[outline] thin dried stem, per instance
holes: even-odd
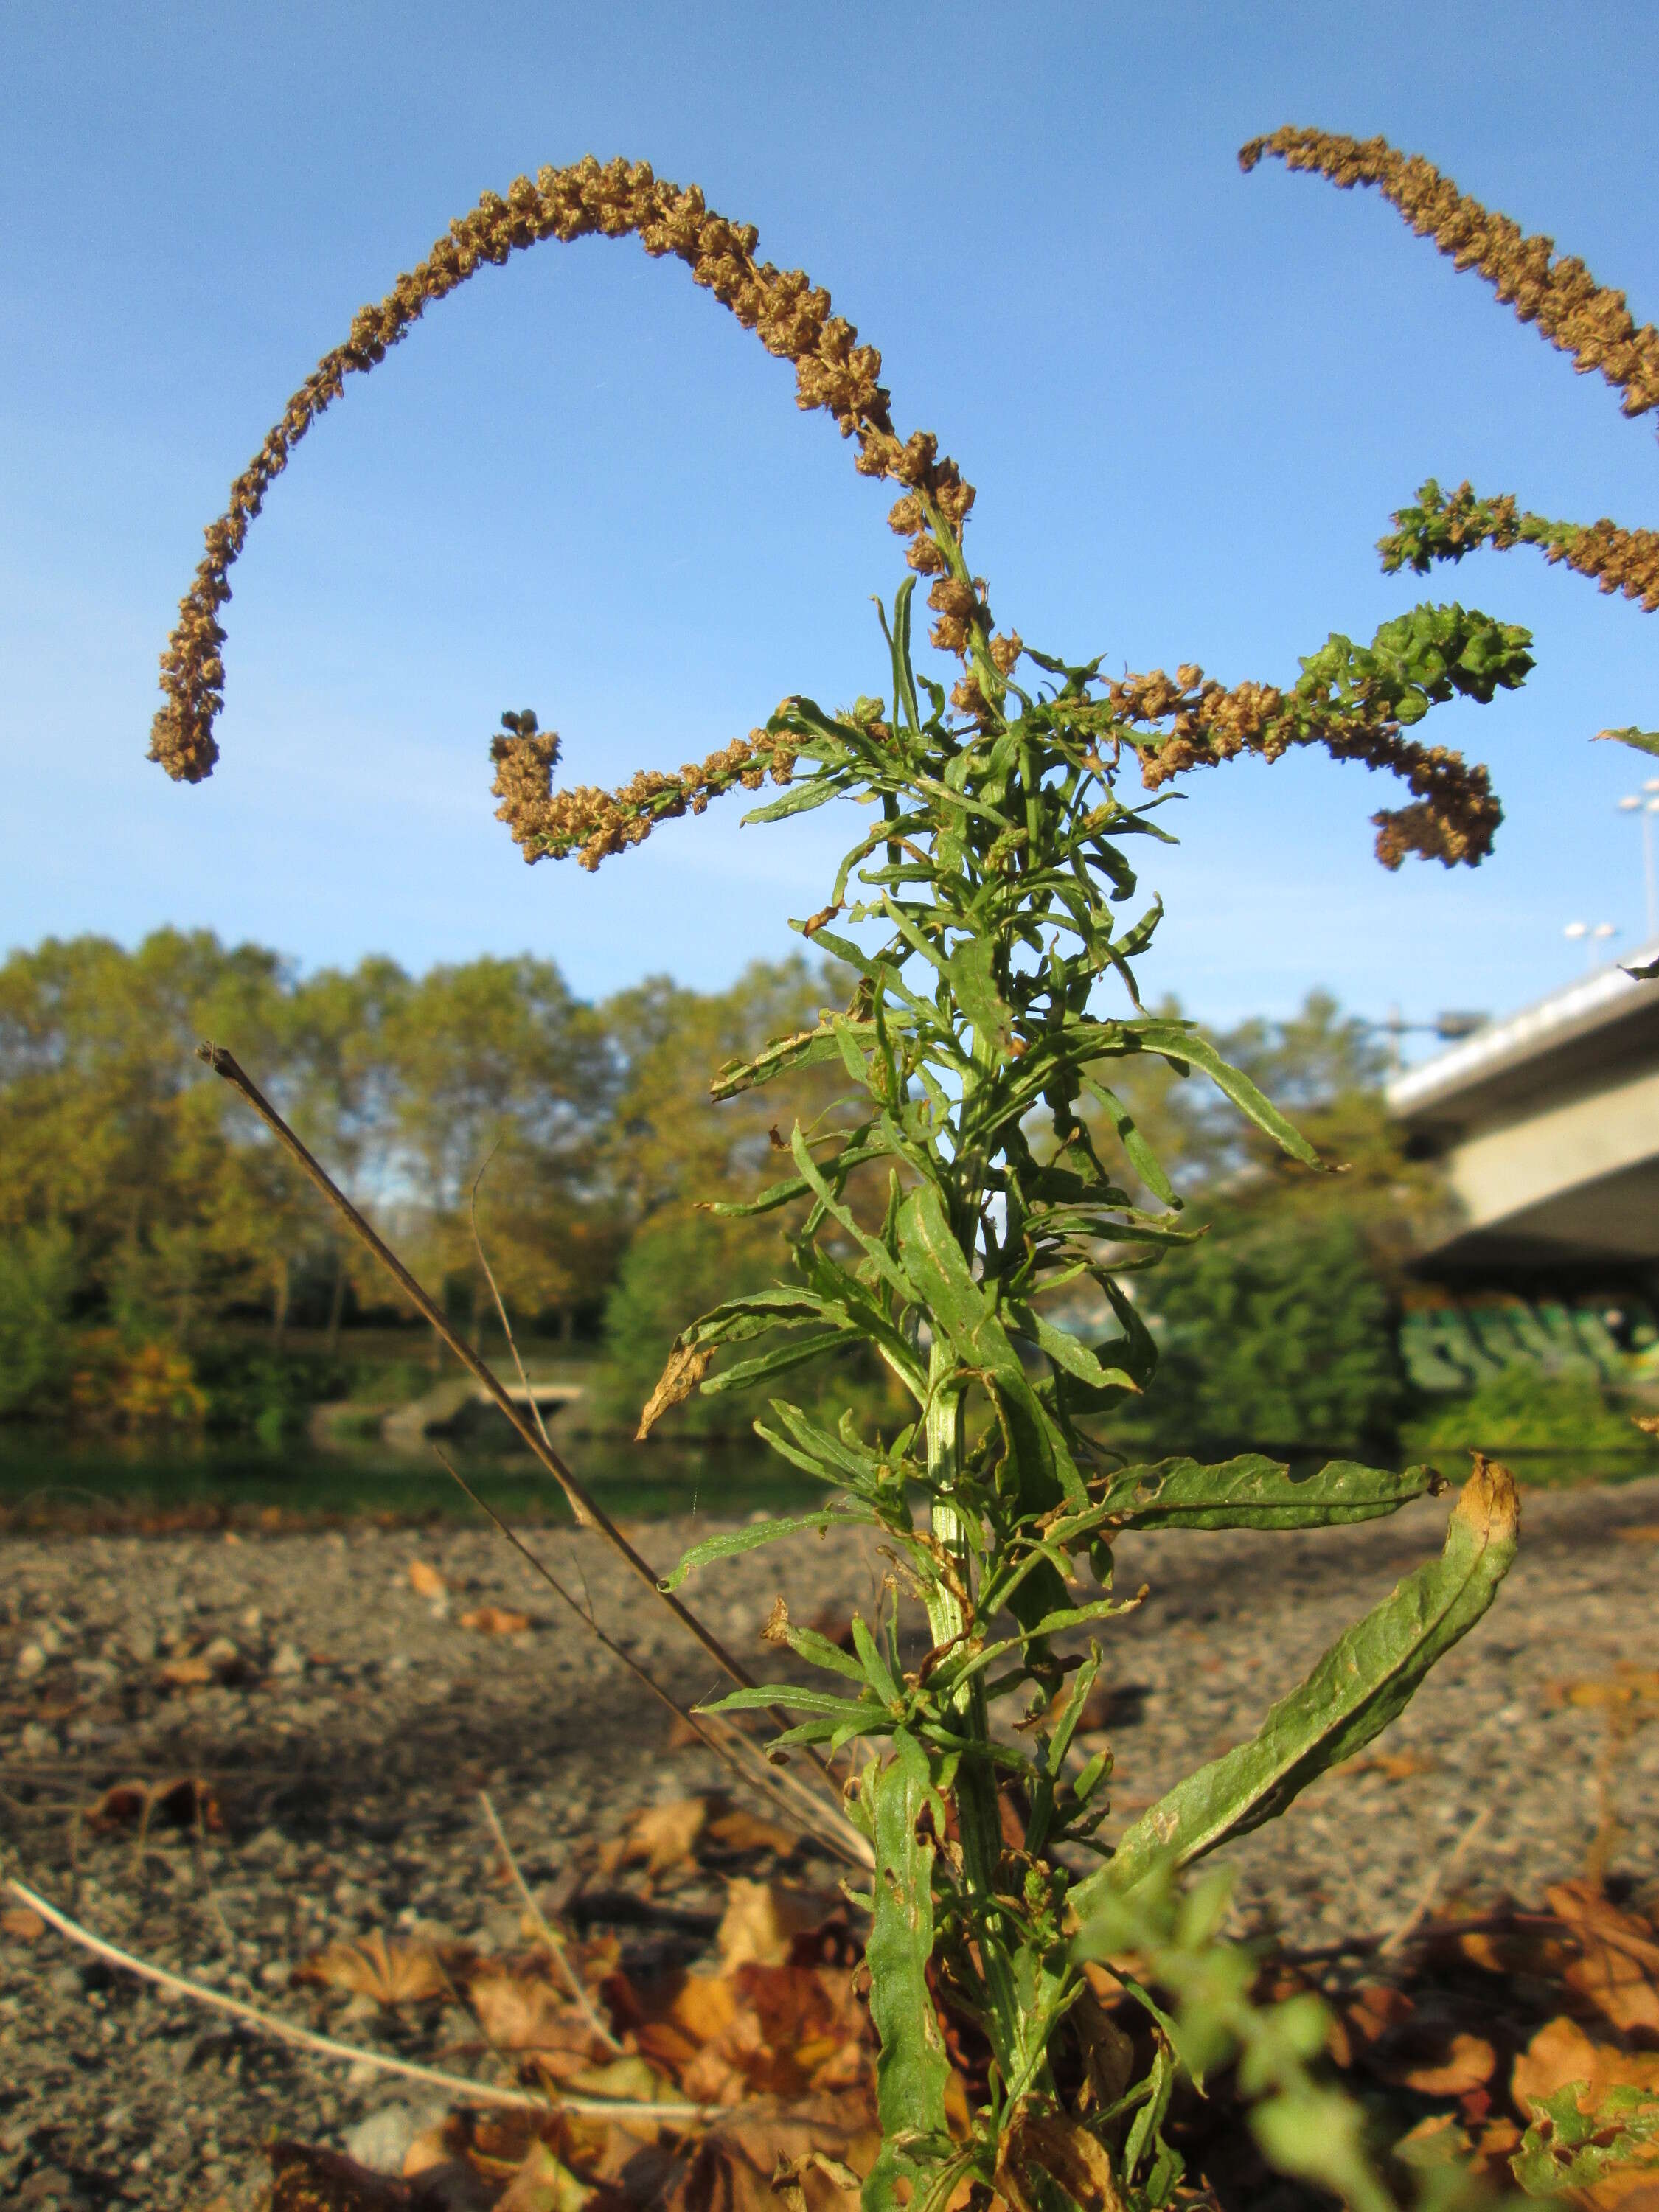
[[[1465,1862],[1474,1844],[1490,1822],[1492,1808],[1488,1805],[1480,1808],[1448,1858],[1435,1860],[1417,1901],[1401,1922],[1383,1936],[1376,1947],[1376,1956],[1386,1958],[1404,1946],[1428,1919],[1435,1904],[1449,1879]]]
[[[528,1378],[498,1283],[484,1248],[476,1218],[478,1189],[499,1146],[494,1146],[473,1180],[470,1194],[469,1221],[475,1253],[487,1280],[519,1378],[543,1443],[551,1451],[552,1447],[543,1416]]]
[[[869,1845],[842,1813],[817,1790],[807,1786],[786,1770],[775,1768],[750,1738],[722,1717],[684,1707],[599,1626],[590,1607],[583,1607],[479,1492],[473,1489],[436,1443],[434,1454],[463,1492],[596,1638],[651,1695],[738,1776],[767,1796],[777,1808],[811,1835],[820,1837],[851,1863],[865,1867],[872,1863]]]
[[[490,2086],[319,2034],[264,2012],[244,2001],[156,1966],[100,1937],[59,1911],[30,1887],[13,1877],[6,1887],[61,1935],[106,1961],[167,1990],[220,2011],[276,2039],[345,2063],[358,2064],[442,2089],[471,2102],[537,2112],[568,2111],[584,2116],[610,2118],[705,2122],[715,2117],[715,2109],[679,2100],[624,2100],[562,2093],[556,2100],[532,2092]]]
[[[380,1263],[465,1370],[481,1384],[537,1459],[557,1481],[579,1524],[594,1528],[730,1679],[742,1687],[755,1687],[753,1678],[714,1633],[672,1594],[660,1589],[656,1573],[588,1493],[561,1457],[521,1416],[499,1378],[452,1326],[443,1312],[329,1176],[228,1050],[206,1042],[198,1048],[198,1057],[238,1091],[365,1246]],[[779,1714],[780,1729],[789,1723]]]
[[[228,1956],[234,1957],[235,1941],[212,1884],[207,1863],[207,1837],[202,1794],[199,1788],[192,1791],[193,1828],[196,1861],[198,1876],[210,1911]]]
[[[623,2045],[600,2017],[582,1980],[570,1961],[564,1942],[547,1921],[529,1887],[508,1841],[488,1791],[481,1790],[478,1796],[488,1824],[537,1935],[557,1964],[574,1999],[593,2035],[614,2052],[621,2053]]]

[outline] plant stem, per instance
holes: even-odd
[[[955,1694],[949,1710],[953,1730],[975,1747],[961,1753],[954,1794],[962,1853],[961,1882],[965,1906],[980,1933],[981,1963],[989,2008],[986,2025],[1005,2081],[1023,2070],[1022,2015],[1009,1950],[995,1932],[994,1899],[1002,1844],[998,1786],[988,1752],[989,1729],[982,1675],[976,1674]],[[930,1354],[930,1393],[926,1430],[928,1472],[936,1488],[931,1525],[935,1541],[950,1553],[962,1588],[969,1588],[972,1569],[957,1507],[938,1493],[953,1492],[961,1465],[962,1398],[945,1387],[955,1366],[954,1354],[936,1335]],[[935,1647],[962,1636],[969,1620],[957,1591],[941,1577],[931,1586],[925,1601]]]

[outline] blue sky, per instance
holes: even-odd
[[[1361,637],[1425,590],[1378,573],[1372,543],[1425,475],[1514,492],[1545,514],[1653,521],[1655,435],[1460,276],[1376,198],[1235,163],[1240,142],[1285,120],[1393,138],[1626,289],[1638,320],[1659,317],[1659,14],[1640,4],[1127,5],[443,7],[426,3],[91,9],[16,0],[0,30],[0,741],[5,786],[0,946],[89,929],[131,940],[165,921],[260,939],[314,966],[382,949],[410,964],[532,948],[592,994],[659,970],[705,987],[791,945],[785,918],[819,906],[843,836],[832,815],[740,833],[735,799],[602,869],[524,866],[492,817],[485,743],[502,708],[533,704],[581,782],[700,757],[801,689],[836,704],[886,685],[871,596],[902,577],[884,489],[861,480],[828,419],[797,414],[791,377],[674,264],[650,263],[633,241],[539,247],[448,301],[320,424],[274,493],[234,577],[222,763],[204,787],[176,787],[144,759],[158,653],[226,487],[314,359],[485,188],[589,151],[642,158],[759,230],[766,255],[806,269],[883,352],[899,427],[933,427],[980,490],[969,542],[1000,620],[1045,650],[1285,682],[1333,628]],[[1659,723],[1659,622],[1524,554],[1479,556],[1425,586],[1534,629],[1540,668],[1521,694],[1436,714],[1424,733],[1490,762],[1510,818],[1480,871],[1376,867],[1368,816],[1395,796],[1364,771],[1310,757],[1197,776],[1170,815],[1184,842],[1146,872],[1170,913],[1145,981],[1213,1020],[1286,1009],[1322,982],[1363,1012],[1511,1006],[1579,969],[1565,923],[1613,921],[1628,948],[1644,933],[1638,835],[1614,803],[1654,763],[1586,739],[1607,723]]]

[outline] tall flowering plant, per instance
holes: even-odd
[[[1181,2178],[1164,2125],[1176,2076],[1237,2057],[1270,2155],[1367,2207],[1389,2201],[1365,2159],[1355,2112],[1309,2072],[1324,2025],[1312,1999],[1258,2009],[1245,1964],[1216,1944],[1225,1884],[1179,1894],[1180,1869],[1280,1812],[1320,1773],[1376,1736],[1491,1602],[1516,1548],[1516,1494],[1506,1472],[1477,1459],[1441,1551],[1344,1636],[1260,1726],[1103,1844],[1111,1758],[1076,1759],[1072,1742],[1113,1620],[1138,1601],[1115,1589],[1114,1543],[1123,1529],[1303,1528],[1371,1520],[1443,1486],[1436,1472],[1335,1463],[1306,1474],[1260,1457],[1127,1466],[1100,1441],[1100,1422],[1148,1382],[1157,1355],[1125,1279],[1197,1233],[1120,1092],[1115,1071],[1146,1054],[1206,1076],[1286,1152],[1316,1170],[1313,1148],[1191,1024],[1145,1010],[1134,977],[1161,911],[1137,902],[1136,853],[1168,838],[1146,793],[1195,767],[1310,743],[1402,777],[1408,801],[1376,817],[1378,856],[1478,863],[1501,817],[1485,770],[1407,734],[1437,702],[1517,686],[1531,665],[1526,632],[1456,605],[1417,606],[1362,645],[1333,634],[1289,683],[1223,685],[1195,665],[1113,678],[998,629],[964,546],[974,491],[929,433],[896,430],[878,356],[804,275],[757,260],[756,235],[641,166],[586,161],[487,197],[318,366],[232,490],[169,643],[151,752],[175,778],[198,781],[213,765],[228,568],[292,447],[345,386],[474,270],[543,240],[635,234],[651,255],[675,258],[796,372],[799,404],[830,412],[866,475],[891,481],[909,571],[886,611],[880,693],[837,710],[793,696],[761,727],[678,773],[643,771],[618,790],[555,787],[560,743],[529,712],[508,714],[492,745],[499,812],[529,860],[574,856],[588,870],[736,787],[775,793],[745,818],[761,823],[850,798],[872,811],[819,910],[795,925],[857,977],[850,1004],[714,1079],[725,1098],[811,1064],[840,1071],[846,1097],[831,1118],[789,1131],[779,1181],[734,1212],[780,1217],[787,1249],[773,1287],[720,1304],[681,1331],[640,1425],[694,1391],[766,1390],[759,1436],[827,1492],[821,1510],[718,1535],[688,1553],[665,1588],[735,1552],[846,1520],[879,1536],[896,1577],[848,1653],[776,1607],[766,1635],[818,1677],[739,1687],[723,1708],[783,1714],[774,1754],[828,1759],[872,1859],[867,1950],[884,2148],[862,2187],[871,2212],[989,2190],[1021,2212],[1060,2203],[1162,2205]],[[1245,149],[1380,187],[1638,410],[1659,404],[1659,340],[1585,277],[1391,149],[1291,131]],[[1383,548],[1395,568],[1524,539],[1654,605],[1652,534],[1579,531],[1429,485]],[[815,1420],[787,1394],[792,1370],[856,1348],[885,1363],[907,1409],[891,1431]],[[1137,1954],[1154,2057],[1145,2072],[1090,1995],[1090,1956]],[[952,2115],[943,2015],[975,2022],[989,2055],[980,2108]],[[927,580],[933,646],[960,664],[950,691],[916,666],[913,624],[917,581]],[[1091,1284],[1105,1320],[1090,1341],[1050,1319],[1057,1294]],[[901,1593],[926,1614],[927,1650],[908,1667],[896,1626]]]

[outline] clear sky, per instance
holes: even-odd
[[[1521,551],[1419,580],[1380,575],[1373,541],[1425,475],[1516,494],[1545,514],[1652,524],[1659,465],[1652,417],[1637,423],[1368,195],[1235,162],[1242,140],[1286,121],[1392,137],[1627,289],[1638,319],[1659,319],[1659,13],[1644,0],[1411,0],[1411,4],[775,5],[465,8],[413,0],[126,8],[13,0],[0,25],[0,946],[93,929],[130,941],[163,921],[276,944],[310,967],[384,950],[410,965],[529,947],[592,994],[662,969],[703,988],[792,945],[785,921],[822,904],[842,828],[831,815],[740,833],[736,798],[602,869],[523,865],[492,815],[485,744],[502,708],[530,704],[563,734],[571,780],[606,782],[702,756],[800,690],[836,704],[889,686],[870,596],[903,575],[886,489],[860,480],[828,418],[796,413],[792,378],[672,263],[652,264],[634,241],[542,246],[466,286],[330,412],[276,489],[234,578],[220,769],[192,790],[144,762],[157,656],[225,489],[315,358],[483,189],[586,152],[642,158],[759,229],[765,255],[807,270],[883,352],[899,428],[933,427],[980,490],[969,548],[1000,620],[1048,651],[1284,682],[1333,628],[1361,638],[1417,597],[1459,598],[1535,629],[1540,667],[1522,693],[1433,715],[1422,733],[1490,761],[1510,817],[1480,870],[1376,867],[1368,817],[1395,789],[1312,756],[1193,777],[1175,816],[1184,842],[1146,872],[1170,912],[1146,981],[1213,1020],[1288,1009],[1320,982],[1364,1012],[1513,1006],[1582,965],[1562,927],[1577,919],[1644,936],[1639,835],[1614,804],[1655,763],[1586,739],[1606,724],[1659,724],[1659,621]]]

